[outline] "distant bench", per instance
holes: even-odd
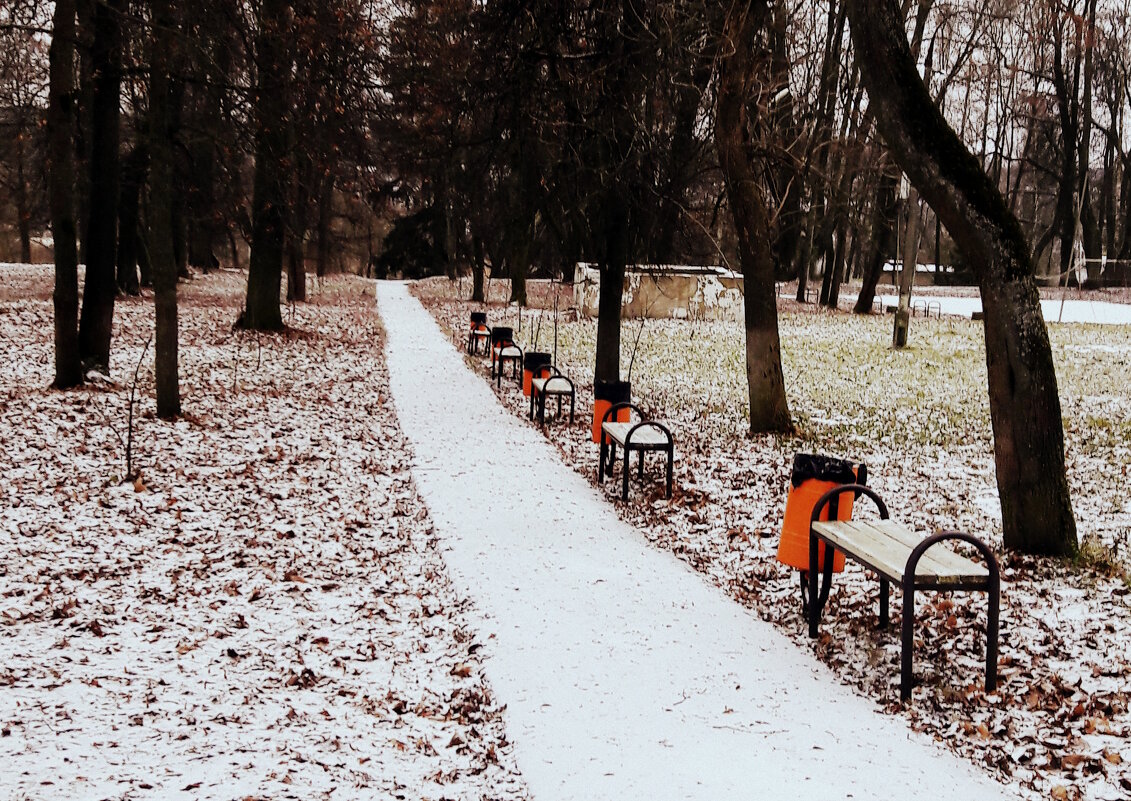
[[[551,366],[542,369],[552,370],[552,375],[531,379],[530,406],[529,419],[533,420],[536,416],[540,424],[545,425],[545,406],[547,397],[556,397],[558,405],[557,414],[561,418],[563,399],[568,397],[570,410],[570,423],[574,423],[575,401],[576,395],[573,383],[555,367]]]
[[[946,531],[924,538],[890,520],[886,505],[873,490],[862,485],[852,484],[836,487],[823,494],[813,507],[810,526],[810,566],[819,565],[819,542],[826,545],[821,589],[818,593],[818,569],[809,569],[807,613],[810,638],[817,638],[821,611],[827,599],[831,582],[834,549],[876,573],[880,579],[880,626],[887,627],[889,620],[888,599],[890,583],[901,585],[903,592],[901,673],[900,690],[902,701],[911,696],[914,637],[914,599],[916,591],[987,591],[988,609],[985,690],[991,693],[996,687],[996,670],[998,649],[1000,577],[998,565],[990,549],[980,540],[970,534]],[[850,492],[857,498],[864,494],[875,502],[881,517],[880,521],[823,521],[819,519],[834,498]],[[985,560],[984,566],[946,548],[931,548],[937,543],[950,539],[964,541],[974,546]]]
[[[643,479],[644,457],[646,451],[661,451],[667,454],[666,473],[666,497],[671,499],[674,453],[673,437],[667,426],[660,422],[647,419],[639,407],[630,403],[619,403],[611,405],[602,418],[598,483],[602,482],[606,473],[611,477],[616,456],[616,448],[619,444],[624,452],[622,499],[627,500],[628,494],[631,452],[639,452],[638,476]],[[619,411],[626,408],[635,411],[640,419],[636,422],[615,422]]]

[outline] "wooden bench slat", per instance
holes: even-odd
[[[568,395],[573,391],[569,383],[563,378],[555,376],[548,378],[532,379],[532,385],[539,394],[554,395],[559,394]]]
[[[921,541],[914,533],[891,521],[834,521],[815,523],[813,528],[837,547],[870,564],[893,581],[902,582],[907,559],[911,549]],[[989,574],[985,567],[944,547],[935,547],[925,553],[918,564],[916,577],[929,583],[946,584],[987,583]]]
[[[925,552],[919,563],[920,574],[926,565],[940,577],[961,576],[963,581],[970,580],[976,581],[980,578],[988,578],[989,572],[985,565],[974,561],[946,547],[934,547]],[[871,526],[911,549],[918,545],[922,538],[891,520],[884,521],[872,521]]]
[[[854,532],[854,536],[871,543],[885,552],[890,552],[898,555],[899,570],[898,575],[901,580],[904,567],[912,549],[920,542],[919,537],[906,528],[890,521],[843,521],[847,524],[845,530]],[[945,553],[957,557],[957,561],[946,561],[944,555],[944,549],[932,549],[922,556],[918,566],[918,575],[932,578],[964,573],[971,565],[978,566],[947,550]],[[850,537],[844,543],[848,550],[860,550],[862,545],[856,545]]]
[[[668,436],[661,430],[648,425],[643,425],[632,434],[631,449],[640,449],[667,448],[670,442]],[[609,438],[624,448],[625,439],[637,423],[603,422],[602,428]]]

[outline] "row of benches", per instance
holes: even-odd
[[[829,597],[835,553],[839,552],[873,572],[880,582],[879,623],[882,628],[889,624],[889,596],[892,583],[902,587],[901,660],[900,693],[902,701],[910,698],[913,681],[915,598],[919,591],[985,591],[988,595],[985,690],[992,693],[996,687],[1000,596],[1000,574],[994,555],[984,543],[967,533],[943,532],[924,538],[890,520],[886,504],[874,490],[862,484],[843,484],[824,493],[814,504],[809,523],[809,565],[817,568],[802,571],[802,605],[810,637],[818,637],[821,614]],[[611,404],[600,417],[598,483],[613,475],[618,448],[622,451],[622,498],[627,501],[633,452],[637,454],[638,477],[643,478],[645,457],[650,451],[666,455],[666,498],[672,496],[674,440],[666,423],[648,419],[640,407],[630,402]],[[557,398],[559,420],[565,398],[569,399],[571,425],[574,421],[576,393],[573,383],[553,365],[544,365],[530,381],[529,418],[544,426],[546,398]],[[490,351],[492,376],[499,384],[508,362],[519,381],[524,353],[513,341],[510,329],[476,329],[473,324],[467,351],[476,354],[481,343]],[[879,513],[879,521],[837,520],[835,508],[844,494],[872,499]],[[986,564],[979,564],[949,549],[933,547],[944,540],[963,540],[978,550]]]
[[[618,445],[624,454],[622,498],[627,501],[631,453],[638,453],[638,477],[643,479],[645,453],[652,451],[666,453],[666,498],[672,497],[674,441],[669,428],[663,422],[647,419],[640,407],[631,403],[618,403],[606,410],[601,420],[598,482],[602,483],[606,475],[612,476]],[[525,351],[514,342],[512,329],[500,326],[493,328],[487,327],[485,317],[473,313],[467,344],[468,355],[477,355],[481,349],[491,357],[491,376],[499,387],[507,366],[511,365],[512,377],[521,382]],[[556,398],[558,418],[562,416],[564,400],[568,399],[570,411],[569,420],[573,425],[575,415],[576,391],[573,382],[552,363],[538,366],[529,380],[529,418],[544,426],[547,398]],[[635,424],[621,414],[622,409],[639,417]]]

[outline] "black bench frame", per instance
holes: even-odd
[[[560,379],[566,382],[569,387],[569,393],[559,391],[547,392],[538,392],[532,380],[531,386],[529,419],[534,420],[536,416],[541,426],[545,424],[545,409],[546,395],[551,394],[556,395],[558,404],[557,413],[559,420],[562,414],[562,398],[568,394],[570,405],[570,424],[574,423],[576,390],[573,382],[568,378],[554,365],[545,365],[538,368],[540,370],[550,370],[551,374],[545,380]]]
[[[988,598],[985,688],[988,694],[996,689],[1000,603],[1000,571],[994,555],[986,544],[971,534],[953,531],[942,531],[924,539],[912,549],[905,565],[902,580],[903,595],[900,693],[902,702],[910,698],[913,684],[914,602],[916,590],[943,592],[960,591],[987,591]],[[886,505],[873,489],[858,484],[837,486],[823,494],[814,505],[810,525],[810,545],[807,612],[810,638],[817,638],[821,612],[830,591],[836,546],[814,529],[824,510],[843,494],[850,492],[857,498],[866,494],[876,505],[882,520],[890,519]],[[923,554],[937,543],[951,539],[967,542],[978,550],[985,560],[988,573],[986,582],[964,582],[940,583],[916,577],[916,569]],[[858,555],[841,547],[840,552],[880,576],[880,626],[886,628],[889,623],[889,602],[890,582],[896,579]],[[820,541],[825,543],[825,557],[820,590],[818,592],[818,562]]]
[[[609,438],[603,428],[604,422],[612,422],[620,409],[625,408],[635,411],[641,420],[626,433],[624,445],[622,499],[627,501],[628,495],[631,451],[639,452],[638,477],[643,478],[645,451],[663,451],[667,454],[666,471],[666,498],[672,498],[674,450],[674,441],[670,430],[662,423],[647,419],[642,410],[634,403],[624,402],[611,405],[602,418],[598,483],[603,483],[604,475],[612,476],[616,455],[616,442]],[[632,443],[632,435],[638,430],[645,427],[652,427],[662,432],[667,438],[666,444],[656,445],[637,443]]]

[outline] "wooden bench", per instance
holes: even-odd
[[[606,472],[611,477],[616,457],[616,448],[619,444],[624,452],[622,500],[627,500],[628,494],[631,451],[639,452],[638,477],[643,478],[645,451],[661,451],[667,453],[666,476],[666,497],[671,499],[672,491],[674,450],[673,439],[669,429],[661,422],[646,419],[639,407],[630,403],[618,403],[611,406],[602,417],[598,483],[602,483]],[[619,410],[625,408],[635,411],[639,418],[638,422],[616,422]]]
[[[491,339],[490,329],[485,326],[482,328],[473,328],[469,331],[469,335],[467,347],[467,353],[473,355],[478,354],[481,344],[485,352],[488,345],[487,340]]]
[[[493,354],[492,370],[497,382],[497,386],[501,386],[501,379],[507,362],[512,363],[512,376],[521,384],[522,378],[521,373],[523,357],[523,350],[518,346],[512,343],[499,348]]]
[[[981,540],[967,533],[945,531],[924,538],[890,520],[886,505],[872,489],[856,483],[836,487],[823,494],[814,506],[810,526],[810,566],[819,565],[819,543],[825,544],[821,586],[818,592],[818,569],[809,569],[807,577],[808,600],[806,606],[810,637],[817,638],[821,611],[827,600],[832,577],[833,555],[837,550],[877,574],[880,580],[880,627],[888,626],[889,589],[893,582],[903,589],[901,673],[900,688],[901,700],[910,699],[913,676],[915,591],[985,591],[988,595],[988,606],[985,692],[995,691],[999,632],[1000,576],[998,565],[991,551]],[[821,521],[820,517],[833,499],[850,492],[857,498],[864,494],[876,503],[881,519],[877,521]],[[946,548],[932,548],[939,542],[952,539],[969,543],[981,553],[986,564],[979,564]]]
[[[570,424],[574,423],[575,403],[575,389],[573,383],[555,367],[549,366],[552,375],[545,377],[532,379],[531,384],[529,419],[534,420],[536,415],[540,425],[545,425],[545,406],[547,397],[556,397],[558,405],[557,413],[559,420],[562,414],[562,403],[564,398],[568,396],[570,408]]]

